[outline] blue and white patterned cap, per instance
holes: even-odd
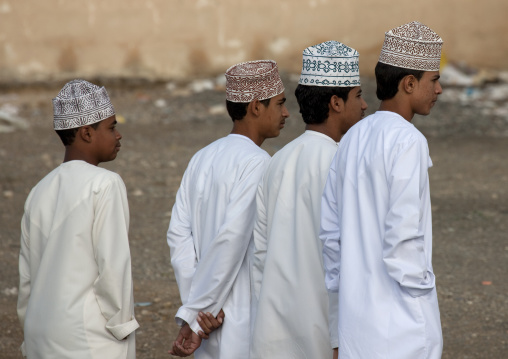
[[[360,86],[359,65],[359,54],[356,50],[336,41],[326,41],[326,42],[306,48],[303,52],[303,64],[299,84],[311,86],[350,87]]]
[[[65,85],[55,99],[53,99],[54,121],[54,130],[62,130],[76,128],[98,122],[115,115],[115,111],[105,88],[93,84],[84,80],[72,80]]]

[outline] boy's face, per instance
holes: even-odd
[[[263,113],[259,120],[260,120],[258,129],[263,138],[271,138],[279,136],[281,130],[284,126],[286,117],[289,117],[289,113],[285,105],[286,98],[284,92],[272,98],[271,99],[268,107],[261,106]]]
[[[347,100],[344,104],[344,115],[341,128],[341,132],[344,134],[355,124],[363,118],[366,110],[368,106],[362,96],[362,91],[360,86],[357,86],[349,91]]]
[[[439,82],[440,75],[438,71],[426,71],[423,75],[419,81],[417,81],[415,90],[413,93],[413,112],[420,115],[428,115],[436,102],[439,96],[442,92],[442,88]]]
[[[112,117],[107,118],[100,122],[98,126],[94,131],[94,136],[95,154],[98,162],[106,162],[114,160],[116,157],[121,145],[119,140],[123,137],[116,128],[117,121],[115,115],[111,116]]]

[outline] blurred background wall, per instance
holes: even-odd
[[[73,77],[114,77],[160,79],[184,79],[219,74],[235,63],[252,59],[269,58],[276,60],[284,71],[299,73],[301,63],[301,52],[306,47],[327,40],[337,40],[359,50],[362,75],[372,74],[384,37],[384,31],[416,19],[429,26],[444,39],[444,54],[449,61],[462,62],[477,68],[508,69],[508,21],[508,0],[434,0],[418,1],[396,0],[389,1],[369,0],[167,0],[0,0],[0,82],[20,81],[24,82],[54,80]]]

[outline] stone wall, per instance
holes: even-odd
[[[359,50],[362,75],[372,74],[386,30],[413,20],[421,21],[437,32],[445,40],[444,51],[449,61],[462,61],[472,66],[493,69],[508,69],[508,23],[504,20],[508,11],[508,0],[433,0],[419,1],[393,0],[389,2],[377,0],[271,0],[85,0],[0,0],[0,82],[52,80],[80,76],[129,77],[159,79],[182,79],[222,73],[232,64],[250,59],[273,58],[285,70],[299,73],[302,49],[326,40],[338,40]]]

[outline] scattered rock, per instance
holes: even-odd
[[[144,192],[140,189],[135,189],[132,193],[132,195],[137,197],[145,195],[144,194]]]
[[[215,86],[213,81],[209,79],[198,79],[200,80],[195,80],[189,84],[189,88],[195,93],[200,93],[204,91],[210,90],[214,90]]]
[[[18,294],[18,289],[17,287],[13,287],[11,288],[6,288],[1,292],[4,294],[8,296],[17,296]]]
[[[155,107],[159,108],[163,108],[167,107],[167,101],[164,99],[157,99],[154,103]]]
[[[8,133],[17,130],[17,129],[26,130],[29,126],[28,122],[24,119],[18,116],[10,111],[5,111],[7,110],[0,109],[0,132]]]
[[[5,190],[3,193],[4,197],[7,198],[12,198],[14,196],[14,192],[10,190]]]
[[[209,107],[208,112],[209,114],[214,115],[222,115],[227,113],[227,111],[226,106],[222,104],[217,104],[219,105],[216,105]]]

